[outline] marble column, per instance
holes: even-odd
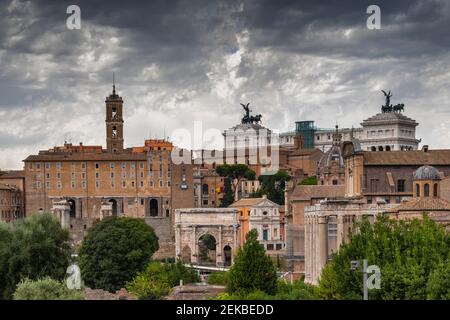
[[[191,256],[191,260],[193,264],[197,264],[198,262],[198,244],[196,240],[196,226],[192,226],[192,232],[191,236],[192,238],[191,243],[192,241]]]
[[[317,245],[318,243],[317,253],[318,251],[317,260],[317,270],[318,274],[316,274],[316,281],[319,279],[321,271],[325,265],[328,261],[328,216],[321,216],[317,218],[318,228],[318,238]]]
[[[219,227],[218,242],[216,246],[216,265],[219,266],[223,266],[223,257],[222,238],[222,226],[220,225]]]

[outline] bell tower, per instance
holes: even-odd
[[[123,141],[124,143],[123,134],[123,102],[122,98],[117,93],[116,95],[114,73],[113,76],[113,89],[112,93],[107,97],[105,101],[106,105],[106,138],[107,150],[114,153],[123,151]]]

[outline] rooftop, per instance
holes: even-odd
[[[400,151],[392,151],[374,152],[364,151],[364,164],[367,165],[414,165],[421,166],[426,163],[433,166],[446,165],[450,165],[450,149],[443,149],[441,150],[428,150],[426,151],[422,150]]]

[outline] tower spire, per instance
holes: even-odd
[[[113,72],[113,95],[115,95],[116,94],[115,89],[115,72]]]

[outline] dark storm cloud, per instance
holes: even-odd
[[[274,129],[290,130],[296,120],[313,119],[323,126],[333,126],[337,120],[343,126],[357,126],[364,118],[377,112],[382,100],[380,89],[393,89],[394,101],[405,102],[408,115],[420,121],[419,136],[432,146],[444,147],[449,137],[450,122],[448,115],[450,68],[449,55],[450,5],[445,0],[351,1],[267,1],[259,0],[237,1],[76,1],[81,8],[82,30],[67,30],[66,25],[66,8],[72,1],[0,1],[0,117],[5,120],[0,141],[0,167],[21,167],[20,160],[30,153],[62,143],[65,138],[88,143],[103,144],[104,99],[110,90],[112,71],[116,72],[117,86],[125,101],[125,140],[127,145],[141,144],[145,137],[162,135],[180,127],[191,128],[194,120],[204,120],[204,126],[222,130],[239,122],[239,102],[250,101],[258,113],[263,113],[264,124]],[[372,4],[380,5],[382,30],[366,29],[366,8]]]

